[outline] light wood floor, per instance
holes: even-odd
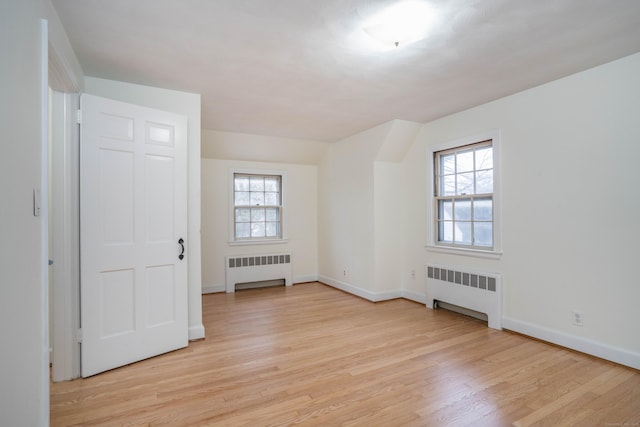
[[[203,295],[203,312],[207,338],[181,350],[89,378],[51,385],[51,426],[121,426],[280,426],[294,424],[326,426],[348,425],[383,426],[533,426],[640,426],[640,372],[512,333],[490,329],[482,322],[443,310],[429,311],[422,305],[402,299],[373,304],[316,282],[294,286],[240,291],[233,294]]]

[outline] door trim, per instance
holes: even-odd
[[[54,91],[51,105],[50,120],[52,169],[51,192],[51,210],[53,225],[54,244],[49,258],[54,259],[51,299],[49,307],[52,311],[51,339],[50,346],[53,350],[51,375],[53,381],[71,380],[80,376],[80,355],[76,335],[79,325],[79,192],[78,187],[79,159],[79,135],[74,112],[79,106],[79,95],[83,83],[77,63],[67,39],[59,32],[57,24],[48,29],[47,55],[48,84]],[[59,168],[56,162],[60,160],[66,162]],[[55,13],[50,4],[48,13]]]

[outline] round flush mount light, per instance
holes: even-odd
[[[364,30],[366,34],[379,43],[388,48],[399,47],[425,38],[434,19],[434,12],[430,6],[423,1],[413,0],[408,0],[397,3],[381,11],[365,23]]]

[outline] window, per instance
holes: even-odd
[[[483,141],[433,152],[434,184],[434,242],[436,246],[487,251],[492,251],[496,248],[494,184],[494,141],[490,139]]]
[[[283,185],[283,176],[278,174],[268,175],[249,173],[241,173],[233,172],[233,240],[240,241],[283,239],[282,219],[283,215],[282,189]]]

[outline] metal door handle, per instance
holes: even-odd
[[[178,243],[181,247],[181,251],[179,255],[178,256],[179,260],[182,260],[184,257],[184,253],[185,249],[184,244],[184,239],[180,238],[178,241]]]

